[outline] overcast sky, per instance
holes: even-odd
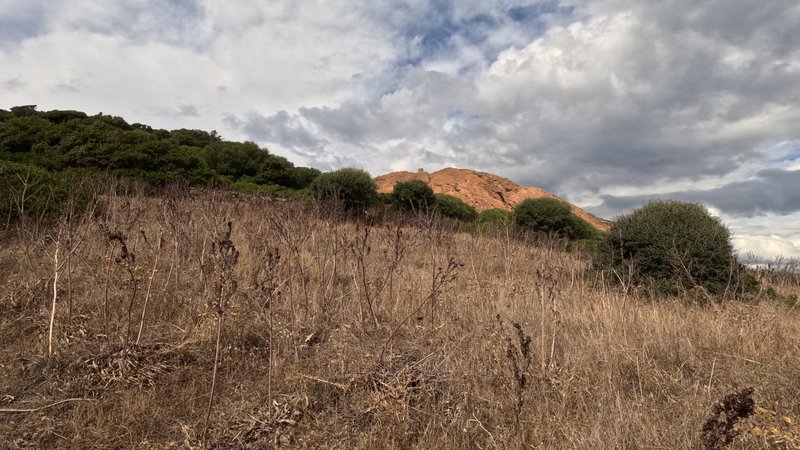
[[[524,185],[540,186],[608,219],[657,197],[701,201],[730,226],[741,254],[800,256],[800,4],[795,0],[666,0],[464,1],[284,0],[160,0],[94,1],[0,0],[0,108],[36,103],[40,110],[71,109],[115,115],[161,128],[193,128],[218,131],[227,140],[251,140],[297,163],[326,170],[346,166],[361,166],[375,175],[395,170],[437,169],[450,166],[498,173]]]

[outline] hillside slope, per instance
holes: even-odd
[[[445,168],[432,173],[428,173],[421,170],[416,173],[402,171],[394,172],[380,176],[375,179],[379,192],[391,192],[396,182],[418,179],[423,180],[431,186],[434,192],[448,194],[459,198],[466,203],[481,211],[492,208],[511,210],[518,204],[528,198],[550,197],[562,200],[557,196],[536,187],[523,187],[506,178],[484,172],[480,172],[468,169]],[[577,215],[599,230],[606,232],[609,228],[609,222],[571,204],[572,211]]]

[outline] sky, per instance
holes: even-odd
[[[62,0],[0,0],[0,109],[35,103],[40,110],[69,109],[116,115],[162,129],[187,128],[217,131],[224,139],[252,141],[296,163],[325,170],[355,165],[377,175],[391,171],[460,167],[495,173],[521,184],[541,187],[608,219],[653,200],[667,198],[701,202],[729,226],[740,256],[800,258],[800,32],[800,3],[795,0],[661,0],[435,1],[311,0]]]

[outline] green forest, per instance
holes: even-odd
[[[274,154],[252,142],[236,142],[223,140],[216,132],[188,129],[165,130],[138,123],[129,123],[121,117],[102,114],[88,116],[85,112],[66,110],[38,111],[36,105],[15,106],[7,110],[0,109],[0,168],[29,168],[35,171],[45,170],[52,174],[80,171],[142,180],[155,187],[177,182],[184,182],[194,185],[226,186],[236,190],[271,193],[284,196],[303,195],[312,181],[321,173],[318,169],[296,166],[287,159]]]

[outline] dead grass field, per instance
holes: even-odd
[[[676,298],[652,300],[607,281],[606,276],[591,270],[587,255],[562,251],[558,245],[532,245],[503,233],[459,233],[434,220],[364,226],[345,221],[312,205],[203,192],[159,196],[105,197],[103,214],[51,227],[9,227],[0,233],[0,448],[203,448],[326,448],[573,448],[577,449],[722,448],[722,442],[703,441],[702,431],[715,404],[728,395],[752,387],[757,413],[735,425],[729,448],[800,448],[800,309],[778,301],[738,302],[701,306]],[[783,296],[800,292],[795,283],[775,287]],[[219,348],[214,396],[210,397],[218,341]]]

